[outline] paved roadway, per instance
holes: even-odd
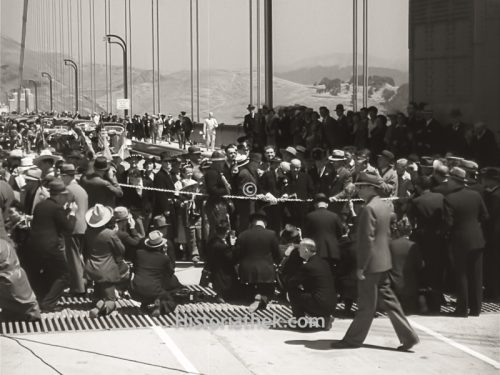
[[[442,374],[446,372],[453,374],[500,374],[500,313],[488,313],[478,317],[464,318],[411,316],[421,339],[421,344],[416,347],[413,353],[403,353],[395,351],[398,341],[387,318],[376,318],[364,347],[359,349],[331,350],[328,345],[334,340],[341,339],[350,323],[350,319],[336,319],[330,332],[303,333],[287,330],[258,328],[248,329],[239,329],[227,327],[217,329],[175,328],[159,328],[63,333],[15,335],[19,342],[4,337],[0,337],[0,374],[16,375],[21,374],[108,374],[112,372],[119,374],[184,374],[189,373],[216,374],[333,374]],[[188,269],[177,273],[183,282],[190,283],[198,280],[200,269]]]

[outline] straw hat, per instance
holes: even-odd
[[[150,232],[147,237],[145,241],[145,245],[148,247],[153,248],[157,248],[163,246],[164,246],[167,241],[164,237],[163,239],[163,235],[159,230],[155,230],[151,232]]]
[[[111,207],[104,206],[101,204],[96,204],[95,206],[89,209],[85,215],[86,223],[91,227],[95,228],[100,227],[106,224],[110,221],[113,216],[113,211]]]

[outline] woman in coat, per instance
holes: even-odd
[[[131,285],[131,296],[141,302],[144,307],[154,302],[155,307],[151,315],[155,316],[173,311],[176,305],[172,294],[179,290],[182,286],[175,275],[170,258],[167,255],[167,247],[174,247],[171,242],[164,238],[160,231],[154,230],[148,234],[143,246],[138,249],[136,253],[135,265],[135,273]]]
[[[95,285],[94,292],[97,300],[96,307],[91,310],[90,315],[92,317],[109,314],[116,308],[115,302],[116,298],[116,285],[128,277],[129,272],[128,267],[123,260],[123,256],[125,249],[122,243],[114,230],[113,210],[109,207],[104,206],[100,204],[97,204],[86,212],[86,221],[89,227],[86,233],[87,255],[85,270],[90,279],[94,281]]]

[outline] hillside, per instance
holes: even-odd
[[[235,124],[242,122],[249,100],[249,76],[247,70],[235,71],[215,69],[200,72],[200,119],[204,118],[209,111],[213,111],[220,122]],[[326,106],[333,110],[336,104],[341,103],[350,108],[350,92],[343,92],[342,95],[336,96],[318,94],[316,87],[312,86],[313,81],[306,84],[298,83],[277,73],[274,78],[274,106],[297,104],[303,104],[316,109],[320,106]],[[160,92],[161,96],[161,112],[175,115],[182,110],[190,113],[191,104],[190,91],[190,72],[186,70],[161,76]],[[2,36],[0,48],[1,69],[0,84],[3,99],[6,92],[18,86],[17,80],[19,57],[19,43]],[[152,72],[147,70],[133,69],[132,76],[128,78],[133,83],[132,97],[133,113],[152,113]],[[48,110],[48,84],[46,79],[41,80],[37,68],[36,60],[40,57],[32,51],[26,50],[24,78],[41,81],[43,86],[39,88],[39,109]],[[72,109],[74,104],[73,92],[68,85],[68,67],[64,67],[67,79],[63,83],[55,79],[54,84],[54,104],[56,109]],[[106,92],[105,65],[96,65],[96,99],[98,112],[106,109]],[[90,74],[88,65],[79,68],[83,71],[83,78],[80,83],[82,93],[81,114],[91,110]],[[112,66],[112,95],[113,103],[123,96],[123,72],[121,66]],[[369,105],[383,105],[384,101],[380,93],[369,99]],[[53,56],[57,60],[62,62],[63,56]],[[255,103],[256,82],[254,82],[254,101]],[[385,72],[381,75],[391,75],[391,73]],[[260,98],[264,102],[264,92]],[[264,87],[264,82],[262,82],[262,92]]]

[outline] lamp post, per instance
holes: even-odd
[[[104,38],[104,40],[111,44],[118,44],[122,48],[123,56],[123,72],[124,92],[124,99],[128,99],[128,88],[127,65],[127,45],[125,41],[119,36],[114,34],[107,34]],[[127,116],[128,114],[128,109],[124,109],[124,115]]]
[[[49,73],[45,72],[42,72],[40,76],[48,78],[49,82],[49,86],[50,104],[50,111],[53,112],[53,94],[52,81],[52,77]]]
[[[28,80],[28,82],[34,86],[35,96],[35,113],[38,113],[38,95],[37,86],[38,86],[36,81],[32,80]]]
[[[75,111],[78,112],[79,110],[78,91],[78,69],[77,65],[73,60],[69,59],[64,59],[64,62],[66,66],[70,66],[74,69],[75,75]]]

